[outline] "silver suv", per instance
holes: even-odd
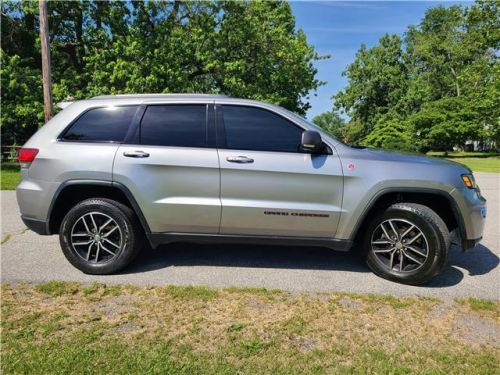
[[[69,262],[87,274],[107,274],[117,272],[129,264],[145,244],[152,247],[176,241],[206,241],[322,246],[337,250],[362,249],[369,266],[376,274],[389,279],[410,284],[426,283],[445,266],[450,243],[455,242],[465,250],[473,247],[481,239],[486,213],[486,204],[470,170],[459,164],[422,156],[348,147],[294,113],[270,104],[221,96],[177,95],[130,95],[102,96],[72,103],[39,130],[20,151],[19,158],[22,168],[22,181],[17,188],[17,197],[24,224],[41,235],[59,234],[61,247]]]

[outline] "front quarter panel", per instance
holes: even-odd
[[[340,239],[351,239],[358,225],[377,198],[386,192],[403,191],[422,191],[437,192],[442,194],[449,195],[456,189],[457,184],[461,183],[460,176],[463,171],[452,166],[439,163],[435,163],[431,160],[427,163],[427,158],[410,156],[407,161],[405,156],[398,158],[395,153],[393,157],[387,157],[380,154],[345,147],[340,153],[344,172],[344,195],[341,218],[338,228],[336,237]]]

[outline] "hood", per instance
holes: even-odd
[[[358,149],[359,153],[364,153],[364,157],[371,160],[389,161],[422,164],[437,166],[459,168],[463,170],[463,173],[472,173],[470,169],[464,165],[459,163],[442,158],[425,156],[420,154],[401,152],[390,151],[378,149],[364,148],[366,149]]]

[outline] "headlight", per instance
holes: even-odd
[[[461,174],[462,180],[467,188],[471,189],[475,189],[478,190],[478,186],[473,175],[474,174],[463,174],[462,176]]]

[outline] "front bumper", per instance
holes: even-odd
[[[462,249],[463,251],[467,251],[475,247],[482,239],[482,237],[475,239],[463,240],[462,243]]]
[[[463,188],[464,189],[455,189],[451,194],[456,203],[458,210],[458,214],[462,222],[460,226],[460,243],[463,251],[465,251],[470,249],[477,245],[482,238],[487,212],[486,199],[481,194],[479,190]]]

